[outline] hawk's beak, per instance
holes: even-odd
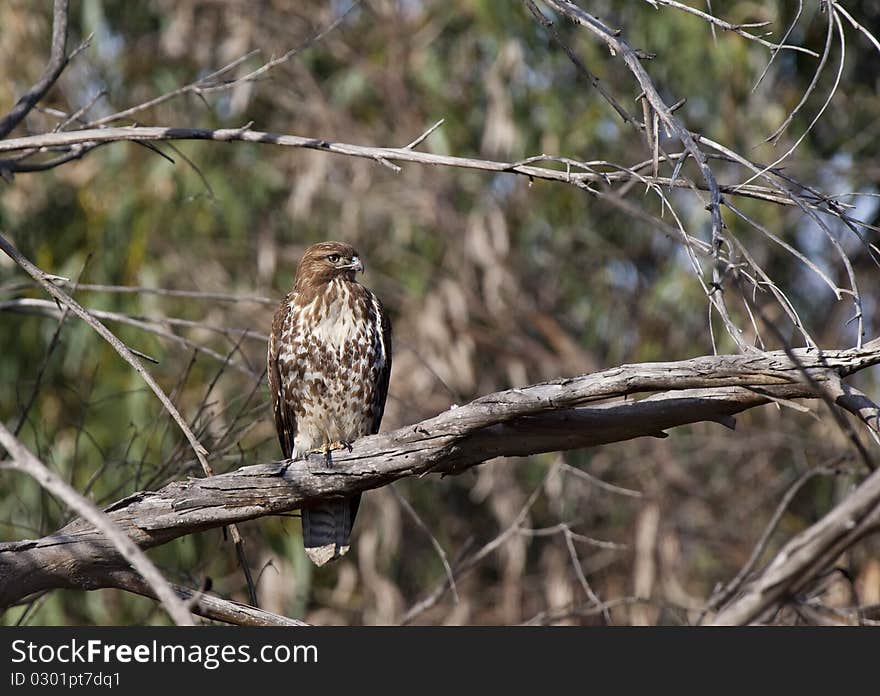
[[[353,256],[350,263],[342,267],[342,268],[350,270],[354,272],[364,272],[364,267],[361,261],[358,256]]]

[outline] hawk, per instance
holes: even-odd
[[[281,302],[275,314],[268,346],[268,377],[278,438],[285,458],[298,459],[315,452],[325,453],[329,465],[331,450],[344,448],[360,436],[376,433],[379,429],[387,395],[392,362],[391,325],[382,305],[375,295],[356,280],[356,272],[365,270],[358,254],[349,244],[329,241],[313,245],[306,249],[297,269],[293,290]],[[351,532],[360,499],[360,494],[350,498],[328,500],[301,508],[303,539],[307,554],[318,567],[340,557],[349,550]]]

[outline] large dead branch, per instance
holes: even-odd
[[[324,496],[347,496],[406,477],[432,473],[455,474],[493,458],[588,447],[645,436],[663,437],[667,428],[703,421],[714,421],[733,427],[733,414],[769,402],[818,397],[816,389],[880,362],[880,338],[858,349],[825,351],[802,349],[793,352],[800,366],[780,351],[731,356],[706,356],[678,362],[627,365],[600,372],[491,394],[421,422],[356,441],[351,452],[336,452],[330,468],[318,454],[307,460],[256,465],[214,477],[174,482],[157,491],[141,491],[114,503],[104,511],[141,548],[154,547],[183,536],[237,522],[287,512]],[[94,589],[107,586],[114,571],[129,568],[112,543],[88,522],[77,520],[48,537],[0,544],[0,607],[7,607],[34,593],[56,588]],[[628,398],[637,394],[650,394],[639,400]]]

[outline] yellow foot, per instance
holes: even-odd
[[[309,454],[322,454],[326,456],[333,451],[345,449],[352,452],[352,447],[350,443],[345,441],[335,441],[330,443],[327,443],[320,447],[310,451]]]
[[[351,444],[345,441],[333,441],[335,442],[328,443],[319,448],[314,449],[309,452],[309,454],[323,454],[328,467],[332,465],[332,452],[338,450],[346,449],[352,452],[352,448]]]

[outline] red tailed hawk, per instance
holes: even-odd
[[[315,451],[325,453],[330,463],[329,451],[344,447],[359,437],[377,432],[383,415],[391,368],[391,326],[383,307],[374,294],[356,281],[356,272],[365,270],[358,254],[350,245],[338,242],[322,242],[306,249],[297,270],[293,291],[283,299],[274,317],[268,348],[268,378],[278,436],[285,459],[297,459]],[[358,495],[349,499],[333,499],[302,508],[303,539],[306,553],[319,566],[348,552],[351,531],[360,500]]]

